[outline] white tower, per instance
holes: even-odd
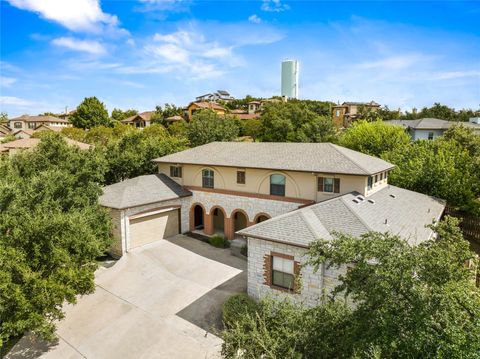
[[[297,60],[286,60],[282,62],[281,75],[281,96],[284,97],[298,99],[299,91],[299,87],[298,83],[299,79],[299,64]]]

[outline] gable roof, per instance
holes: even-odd
[[[147,111],[129,117],[125,119],[120,121],[122,123],[127,123],[132,122],[138,119],[146,121],[150,121],[152,116],[155,112],[156,111]]]
[[[225,108],[214,102],[191,102],[188,107],[195,106],[202,109],[208,109],[225,110]]]
[[[353,192],[273,218],[242,230],[236,233],[245,236],[281,242],[304,247],[308,247],[311,242],[320,238],[329,240],[335,232],[339,232],[352,235],[357,237],[370,231],[382,232],[388,232],[399,235],[413,245],[431,238],[433,231],[425,226],[439,220],[445,207],[445,202],[426,195],[389,185],[385,188],[367,197],[361,196],[358,192]]]
[[[330,143],[280,143],[258,142],[213,142],[208,144],[158,158],[152,161],[159,163],[171,163],[248,168],[324,173],[362,175],[369,175],[392,169],[394,165],[383,160]]]
[[[0,124],[0,132],[5,134],[9,134],[11,132],[10,128],[2,124]]]
[[[480,125],[473,123],[469,122],[449,121],[433,118],[420,118],[422,119],[410,120],[395,120],[383,121],[387,124],[396,125],[402,126],[406,128],[411,128],[417,130],[430,130],[428,129],[434,130],[436,129],[441,130],[445,130],[455,125],[461,125],[466,127],[480,130]]]
[[[103,188],[103,195],[99,197],[99,202],[102,206],[117,209],[123,209],[175,199],[183,197],[190,196],[191,192],[185,189],[170,178],[163,174],[153,174],[140,176],[107,186]]]
[[[371,102],[344,102],[340,105],[335,105],[332,107],[337,107],[354,106],[369,106],[378,107],[382,106],[374,101],[369,101]]]

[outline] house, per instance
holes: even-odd
[[[182,117],[179,115],[173,115],[175,116],[171,116],[164,119],[166,122],[171,124],[175,122],[179,122],[184,121],[183,117]]]
[[[472,118],[467,122],[461,122],[449,121],[433,118],[423,118],[415,120],[395,120],[383,121],[387,124],[401,126],[407,131],[413,140],[424,139],[432,140],[443,135],[445,131],[451,127],[460,125],[472,129],[475,133],[480,135],[480,124],[476,122],[476,118]]]
[[[137,128],[144,128],[150,126],[152,123],[152,117],[155,113],[155,111],[147,111],[129,117],[125,119],[120,121],[123,124],[129,125],[133,126]]]
[[[59,127],[63,128],[72,126],[68,120],[47,115],[32,116],[26,115],[22,115],[22,116],[14,118],[8,120],[8,125],[11,129],[15,131],[22,130],[32,130],[36,129],[39,125],[47,125],[51,127]]]
[[[261,105],[263,104],[259,101],[251,101],[247,103],[248,107],[248,113],[251,114],[255,113],[261,110]]]
[[[329,143],[275,143],[215,142],[155,159],[160,175],[142,176],[106,187],[99,203],[111,211],[115,227],[116,243],[114,254],[118,256],[137,246],[163,238],[167,234],[195,231],[208,235],[218,233],[233,240],[236,232],[253,225],[309,205],[353,192],[366,197],[388,187],[388,173],[394,166],[386,161]],[[171,221],[178,224],[170,226]]]
[[[34,148],[42,141],[38,138],[22,138],[6,143],[0,144],[0,154],[14,155],[19,152],[24,150],[28,150]],[[66,143],[71,146],[75,146],[83,150],[88,150],[91,146],[91,145],[73,140],[68,138],[65,138]]]
[[[185,117],[190,121],[191,121],[194,113],[201,110],[208,109],[215,111],[216,113],[220,115],[224,115],[226,113],[226,109],[220,105],[214,102],[191,102],[186,109]]]
[[[14,131],[13,134],[15,138],[20,139],[31,138],[35,133],[45,131],[61,132],[64,127],[52,126],[50,126],[43,124],[33,129],[35,130],[29,129]]]
[[[196,97],[196,101],[199,102],[212,101],[214,102],[220,100],[225,101],[234,100],[234,96],[233,98],[228,91],[222,90],[217,90],[217,92],[211,93],[210,93]]]
[[[316,273],[311,265],[306,265],[306,253],[311,243],[318,239],[330,240],[335,233],[343,233],[358,237],[371,231],[384,232],[400,235],[413,246],[430,239],[435,233],[425,225],[434,223],[440,219],[445,207],[445,202],[422,194],[385,184],[383,188],[368,196],[353,191],[331,199],[275,217],[269,220],[244,229],[237,232],[248,239],[248,295],[258,299],[267,295],[283,298],[287,297],[296,302],[314,306],[322,300],[322,296],[329,293],[340,283],[338,277],[345,274],[351,264],[328,268],[324,264]]]
[[[14,131],[13,132],[13,136],[18,139],[22,139],[31,138],[33,135],[35,131],[31,129],[24,129],[26,130],[20,129],[22,130]]]
[[[332,106],[332,117],[334,124],[338,127],[349,127],[353,121],[354,121],[358,118],[359,114],[362,109],[369,111],[377,111],[381,105],[373,101],[368,102],[344,102],[340,105]]]

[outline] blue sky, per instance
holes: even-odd
[[[247,95],[266,97],[280,94],[280,62],[287,57],[300,60],[300,98],[339,101],[375,101],[393,108],[418,108],[440,102],[456,108],[480,108],[480,2],[435,1],[286,1],[282,0],[236,1],[139,0],[135,1],[61,0],[0,0],[1,19],[0,76],[0,109],[13,116],[25,113],[35,114],[47,111],[59,112],[67,106],[71,110],[86,96],[98,96],[111,111],[115,107],[126,109],[151,110],[156,104],[173,103],[184,106],[198,95],[225,88],[238,98]]]

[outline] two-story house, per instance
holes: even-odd
[[[14,118],[8,120],[8,126],[15,132],[21,130],[34,130],[41,125],[45,125],[51,127],[58,127],[63,128],[72,126],[69,121],[65,119],[47,115],[32,116],[26,115],[22,115],[22,116]]]
[[[338,105],[332,106],[332,117],[334,124],[338,127],[349,127],[353,121],[357,119],[360,114],[361,110],[370,111],[374,112],[378,110],[381,105],[373,101],[369,102],[344,102]]]
[[[185,114],[184,117],[189,121],[191,121],[195,112],[206,109],[209,109],[215,112],[219,115],[225,115],[226,113],[226,109],[222,106],[214,102],[193,102],[189,104],[185,110]]]
[[[158,164],[159,174],[142,176],[105,187],[99,202],[109,209],[114,223],[115,245],[111,252],[118,257],[133,248],[180,233],[199,231],[205,235],[222,234],[228,239],[245,238],[248,242],[248,293],[257,298],[267,293],[292,296],[296,300],[311,304],[317,302],[324,291],[332,289],[344,268],[322,269],[321,273],[314,273],[311,267],[303,266],[309,243],[318,238],[330,239],[337,231],[359,236],[370,231],[392,232],[415,244],[430,238],[433,231],[425,226],[441,218],[444,208],[444,202],[425,195],[388,185],[389,171],[395,167],[386,161],[329,143],[272,143],[214,142],[153,160]],[[301,288],[296,285],[298,277],[304,282]]]

